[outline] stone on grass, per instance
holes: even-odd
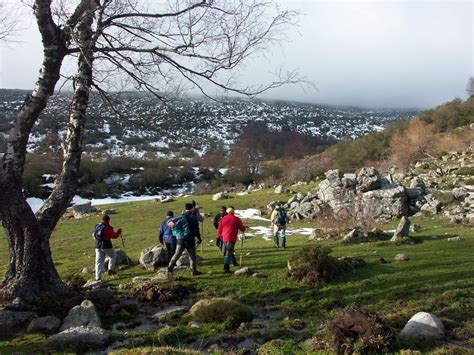
[[[90,327],[101,327],[101,321],[99,316],[93,303],[88,300],[84,300],[80,305],[76,306],[71,309],[66,317],[63,322],[60,329],[61,332],[68,329],[81,326]]]
[[[397,254],[395,257],[395,261],[409,261],[410,259],[408,255],[404,254]]]
[[[106,209],[103,211],[103,215],[112,215],[117,214],[116,210],[114,209]]]
[[[32,312],[19,312],[6,310],[2,310],[0,313],[0,338],[5,335],[12,335],[24,330],[28,325],[32,319],[36,317],[36,314]]]
[[[103,280],[89,280],[82,286],[84,290],[85,289],[94,289],[102,287],[106,285],[106,282]]]
[[[403,216],[398,225],[391,239],[391,241],[399,241],[400,239],[407,238],[409,235],[410,229],[410,225],[411,223],[408,217],[404,216]]]
[[[189,254],[186,249],[178,260],[177,259],[176,266],[189,266],[190,264],[190,259]],[[198,265],[201,264],[202,264],[203,259],[201,256],[197,255],[196,256],[196,261]]]
[[[150,317],[153,321],[159,322],[163,322],[164,321],[171,316],[175,315],[176,314],[181,314],[187,311],[190,308],[187,306],[174,306],[176,307],[172,307],[166,308],[157,312]]]
[[[194,304],[189,312],[194,321],[201,322],[211,322],[215,321],[219,322],[226,321],[230,321],[233,325],[237,326],[243,322],[249,322],[252,320],[253,316],[252,312],[249,307],[229,298],[213,298],[209,299],[203,299]]]
[[[99,327],[91,327],[79,326],[77,327],[70,328],[52,336],[48,339],[48,343],[52,346],[64,346],[68,348],[76,348],[83,349],[104,347],[111,341],[111,334],[110,332]]]
[[[229,198],[229,195],[223,192],[219,192],[221,193],[217,193],[213,195],[212,200],[215,201],[227,199]]]
[[[458,235],[457,237],[451,237],[446,240],[450,241],[461,241],[461,239]]]
[[[166,251],[163,247],[159,246],[155,246],[144,249],[141,253],[139,261],[141,265],[147,269],[155,270],[158,266],[167,266],[168,262]]]
[[[244,267],[235,271],[234,274],[236,276],[249,276],[253,274],[252,270],[248,267]]]
[[[343,237],[342,241],[345,242],[350,242],[363,237],[364,236],[362,230],[361,232],[358,228],[354,228],[356,229],[353,229]]]
[[[424,340],[433,339],[443,339],[445,336],[445,328],[442,322],[439,318],[432,314],[425,312],[418,312],[409,320],[402,330],[400,334],[400,338],[411,338]]]
[[[35,318],[33,319],[28,326],[27,331],[29,333],[40,333],[51,334],[56,332],[59,328],[61,324],[61,320],[54,316],[45,316],[47,317]]]
[[[285,186],[281,185],[280,185],[276,187],[274,191],[275,194],[282,194],[287,192],[287,190]]]
[[[258,273],[254,273],[253,272],[252,277],[257,278],[267,278],[267,275],[266,274],[257,272]]]

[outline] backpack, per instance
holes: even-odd
[[[102,223],[99,223],[95,225],[93,230],[92,233],[92,237],[96,240],[100,241],[103,240],[103,236],[106,225]]]
[[[277,215],[277,216],[275,220],[275,224],[281,226],[282,226],[286,225],[287,221],[288,218],[286,213],[284,210],[280,210]]]
[[[182,240],[183,239],[187,238],[190,234],[190,230],[188,220],[186,215],[182,215],[179,217],[175,218],[171,220],[168,224],[171,228],[172,235],[178,239]]]

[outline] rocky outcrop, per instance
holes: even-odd
[[[27,328],[27,332],[32,333],[38,333],[51,334],[56,332],[59,328],[61,324],[61,320],[54,316],[45,316],[47,317],[35,318],[29,323]]]
[[[391,239],[391,241],[400,241],[409,236],[411,222],[408,218],[408,217],[403,216],[398,226]]]
[[[36,317],[36,314],[32,312],[19,312],[6,310],[2,310],[0,313],[0,338],[7,335],[13,335],[19,332],[24,330],[28,325],[32,319]]]
[[[83,350],[85,348],[97,348],[106,346],[111,341],[111,334],[110,332],[99,327],[83,326],[70,328],[52,336],[48,339],[48,343],[53,346],[66,346],[69,348],[79,348]]]

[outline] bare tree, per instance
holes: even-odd
[[[6,40],[10,37],[17,27],[17,21],[16,17],[12,15],[10,7],[9,9],[5,2],[0,0],[0,42]]]
[[[145,90],[162,99],[166,99],[170,85],[179,86],[187,83],[207,94],[209,87],[217,87],[223,90],[248,95],[254,95],[283,84],[300,82],[301,78],[292,72],[280,76],[271,83],[254,86],[241,86],[238,80],[239,68],[252,56],[256,55],[282,39],[281,34],[292,24],[296,14],[276,8],[272,3],[254,0],[185,0],[171,1],[167,4],[144,0],[88,0],[66,1],[34,0],[32,6],[42,40],[44,57],[40,73],[34,89],[17,113],[8,140],[0,171],[0,218],[6,230],[9,246],[10,262],[1,286],[0,293],[5,301],[18,297],[34,303],[42,292],[62,293],[66,291],[53,264],[49,241],[56,224],[76,193],[89,94],[93,88],[107,98],[107,90],[110,84],[127,77],[135,89]],[[55,89],[60,78],[63,61],[68,56],[77,57],[77,72],[73,79],[74,92],[71,103],[67,135],[63,144],[64,161],[57,185],[40,210],[35,215],[24,198],[22,191],[22,177],[26,154],[26,147],[31,130]]]

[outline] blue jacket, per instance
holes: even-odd
[[[167,225],[170,220],[174,218],[172,217],[168,217],[164,219],[162,223],[158,234],[158,238],[160,243],[166,243],[171,244],[175,244],[177,243],[176,238],[172,234],[171,228]]]

